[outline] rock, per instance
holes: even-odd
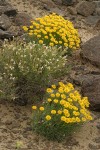
[[[94,10],[95,12],[95,7],[96,7],[94,3],[93,2],[83,1],[81,2],[79,2],[76,6],[77,13],[84,16],[88,16],[92,14],[93,14]]]
[[[0,39],[12,39],[14,36],[14,34],[10,32],[6,31],[4,31],[0,29]]]
[[[24,26],[24,25],[28,26],[32,23],[29,21],[32,21],[33,20],[31,16],[25,13],[18,13],[14,19],[15,24],[18,26]]]
[[[2,14],[0,17],[0,29],[7,30],[11,25],[11,21],[10,20],[6,15]]]
[[[48,10],[52,13],[53,12],[59,15],[64,16],[65,15],[65,11],[62,10],[56,7],[57,8],[51,8]]]
[[[67,9],[70,13],[72,15],[76,15],[77,13],[76,9],[73,7],[68,7]]]
[[[0,0],[0,5],[3,6],[7,4],[8,3],[4,0]]]
[[[0,15],[4,13],[4,9],[5,7],[4,6],[0,6]]]
[[[100,75],[95,75],[87,74],[89,75],[84,75],[83,77],[84,79],[82,85],[82,89],[81,89],[83,96],[87,96],[89,99],[90,104],[90,108],[91,110],[95,110],[100,111]]]
[[[20,123],[14,120],[15,121],[11,122],[13,123],[8,126],[7,127],[11,130],[15,128],[18,128],[19,130],[20,125],[21,127]]]
[[[26,98],[16,98],[14,102],[16,105],[23,106],[27,105],[28,101]]]
[[[99,150],[100,149],[100,145],[94,145],[89,143],[89,148],[93,150]]]
[[[5,14],[10,17],[10,16],[14,16],[17,15],[17,10],[15,9],[10,5],[8,5],[5,10],[4,13]]]
[[[96,13],[99,17],[100,15],[100,8],[96,8]]]
[[[77,1],[75,0],[62,0],[62,4],[65,5],[69,6],[70,5],[71,5],[75,2]]]
[[[4,14],[3,13],[7,15],[8,16],[15,16],[17,13],[16,9],[13,8],[10,4],[6,2],[5,3],[1,2],[3,3],[0,2],[0,14]]]
[[[52,0],[56,3],[54,4],[61,5],[62,5],[62,0]]]
[[[11,120],[7,120],[5,123],[5,125],[11,125],[12,123],[12,121]]]
[[[41,0],[43,4],[49,8],[54,8],[56,6],[54,2],[51,0]]]
[[[27,127],[25,128],[24,129],[25,134],[27,131],[32,131],[32,127]]]
[[[3,42],[4,41],[0,40],[0,48],[2,46]]]
[[[98,30],[100,30],[100,19],[99,19],[94,28]]]
[[[100,68],[100,35],[96,36],[92,38],[83,44],[85,45],[82,46],[82,50],[81,54],[82,58],[88,60],[89,61],[96,66]]]
[[[100,122],[98,122],[96,126],[99,131],[100,129]]]
[[[95,26],[100,19],[100,17],[98,16],[93,16],[91,15],[87,17],[86,18],[85,20],[86,24]]]
[[[65,145],[70,146],[75,146],[79,144],[79,142],[74,138],[70,136],[67,138],[66,137]]]
[[[98,137],[94,139],[94,142],[99,143],[100,143],[100,137]]]

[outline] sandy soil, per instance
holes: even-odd
[[[100,113],[98,112],[92,112],[94,119],[94,120],[83,125],[79,132],[75,133],[70,137],[66,138],[62,143],[48,141],[43,137],[37,135],[32,132],[31,123],[31,105],[20,107],[22,106],[17,106],[12,103],[11,103],[4,101],[0,101],[0,150],[13,150],[17,149],[19,143],[20,145],[20,149],[23,150],[73,150],[95,150],[100,149]],[[32,16],[34,18],[42,16],[45,14],[48,14],[48,12],[44,10],[41,9],[41,5],[40,1],[34,0],[8,0],[11,4],[21,12],[26,12]],[[88,28],[84,26],[84,28],[80,28],[79,31],[80,36],[83,43],[85,42],[92,37],[98,34],[90,28]]]
[[[96,112],[94,114],[92,111],[93,118],[94,116],[94,120],[83,125],[79,132],[75,133],[71,136],[67,138],[61,143],[56,142],[52,142],[47,140],[43,137],[37,135],[32,132],[31,123],[31,107],[30,105],[21,107],[22,106],[17,106],[12,103],[4,102],[6,101],[1,101],[0,106],[0,142],[1,140],[0,146],[0,150],[15,150],[17,145],[20,143],[21,150],[65,150],[88,150],[93,149],[91,150],[100,149],[100,144],[99,146],[100,138],[100,114]]]

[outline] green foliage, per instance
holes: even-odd
[[[31,27],[23,26],[24,31],[27,33],[27,39],[33,41],[37,42],[35,43],[43,44],[47,45],[52,46],[62,47],[62,49],[67,48],[66,51],[67,55],[68,54],[72,53],[72,51],[78,49],[80,46],[80,39],[78,33],[78,32],[74,27],[72,23],[72,22],[69,21],[64,19],[63,17],[54,13],[52,13],[52,14],[44,16],[43,17],[34,19],[34,21],[31,21]]]
[[[37,99],[42,99],[43,97],[44,91],[46,86],[47,86],[51,83],[54,78],[57,78],[58,73],[60,73],[64,70],[68,70],[65,67],[66,61],[66,57],[61,57],[64,55],[65,51],[61,52],[63,51],[59,48],[58,50],[57,47],[47,47],[43,45],[35,44],[33,42],[25,43],[21,43],[13,41],[12,43],[5,42],[0,52],[0,66],[1,70],[0,79],[1,96],[4,98],[16,100],[19,99],[22,101],[33,100],[39,98]]]
[[[46,137],[51,140],[55,140],[60,141],[77,129],[83,122],[90,120],[92,120],[92,117],[87,109],[88,106],[89,108],[89,102],[87,97],[84,97],[82,98],[78,91],[76,91],[71,83],[64,84],[61,82],[60,81],[58,85],[52,85],[51,88],[47,88],[47,93],[42,104],[42,106],[32,106],[33,112],[33,130],[38,133],[45,136]]]

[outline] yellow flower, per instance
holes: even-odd
[[[54,91],[50,88],[47,88],[46,92],[48,93],[52,93]]]
[[[54,98],[55,96],[55,94],[51,94],[50,96]]]
[[[68,43],[64,43],[64,46],[68,47]]]
[[[53,100],[49,98],[48,97],[47,101],[50,102]]]
[[[64,86],[63,82],[59,82],[59,85],[63,87]]]
[[[58,103],[58,99],[54,99],[54,101],[53,99],[54,103]]]
[[[67,87],[65,87],[64,90],[64,92],[68,93],[69,91],[70,93],[70,89]]]
[[[29,30],[30,33],[33,33],[33,30]]]
[[[27,33],[31,36],[34,34],[31,32]]]
[[[48,39],[48,36],[44,36],[45,39]]]
[[[73,93],[70,93],[69,96],[70,98],[74,99],[75,97]]]
[[[56,85],[54,85],[50,86],[54,89],[56,89]]]
[[[33,26],[30,26],[30,29],[33,29]]]
[[[80,113],[76,111],[73,111],[73,115],[78,116],[80,115]]]
[[[72,108],[77,111],[79,109],[75,106],[72,107]]]
[[[65,116],[68,117],[70,116],[70,114],[68,110],[66,109],[63,110]]]
[[[62,105],[63,105],[67,102],[65,100],[61,100],[60,103]]]
[[[92,116],[88,115],[87,116],[86,118],[89,120],[93,120]]]
[[[73,24],[69,21],[64,19],[63,17],[55,14],[52,14],[48,15],[43,16],[45,17],[37,18],[33,21],[31,21],[32,25],[28,28],[33,30],[35,31],[33,31],[34,35],[38,35],[36,34],[39,33],[41,34],[41,37],[40,37],[43,42],[47,45],[53,46],[56,45],[61,46],[59,45],[64,46],[70,48],[74,50],[77,48],[79,48],[80,44],[80,40],[77,30],[75,29],[74,28]],[[25,25],[23,28],[26,31],[28,31],[28,29]],[[38,42],[41,44],[44,44],[40,42]],[[59,41],[58,39],[59,36]],[[37,42],[37,39],[36,40]]]
[[[60,110],[57,111],[58,114],[62,114],[62,111]]]
[[[80,118],[78,117],[74,118],[76,119],[76,122],[81,122]]]
[[[40,36],[42,35],[37,35],[38,38],[42,37]]]
[[[65,116],[61,116],[61,121],[67,122],[66,121],[66,117]]]
[[[76,121],[75,117],[72,117],[72,122],[76,122]]]
[[[60,93],[56,93],[56,97],[60,97]]]
[[[44,111],[44,107],[40,107],[40,109],[39,107],[40,111]]]
[[[86,120],[86,118],[82,117],[82,121],[85,122]]]
[[[65,94],[61,94],[61,98],[64,99],[66,99],[66,95]]]
[[[52,114],[56,114],[56,110],[52,110],[51,113]]]
[[[39,44],[43,44],[43,40],[39,40]]]
[[[66,99],[69,101],[67,102],[71,102],[74,101],[70,98]]]
[[[32,109],[35,110],[37,109],[37,106],[32,106]]]
[[[80,109],[80,111],[83,115],[84,114],[86,113],[85,109]]]
[[[69,103],[70,102],[65,102],[64,107],[66,108],[73,109],[74,106]]]
[[[49,120],[47,121],[51,120],[51,116],[49,115],[48,114],[45,118],[47,119],[45,120]]]
[[[23,26],[23,30],[26,31],[28,31],[28,28],[25,26]]]
[[[62,41],[59,41],[59,44],[62,44]]]
[[[64,91],[62,87],[61,87],[58,89],[59,93],[64,93]]]
[[[54,43],[50,43],[50,46],[54,46]]]
[[[66,85],[73,90],[74,89],[73,84],[69,83]]]

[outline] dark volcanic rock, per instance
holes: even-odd
[[[13,6],[9,6],[5,8],[7,9],[4,11],[4,15],[5,14],[8,16],[15,16],[17,14],[17,10],[13,8],[11,7]]]
[[[24,26],[24,25],[28,26],[32,23],[29,21],[32,21],[32,18],[30,17],[31,16],[25,13],[18,13],[14,19],[15,24],[18,26]]]
[[[83,95],[88,97],[89,98],[90,106],[91,109],[94,110],[100,111],[100,75],[95,75],[87,74],[89,75],[85,75],[84,78],[82,85],[82,93]]]
[[[54,4],[61,5],[62,4],[62,0],[52,0],[56,3]]]
[[[10,20],[6,15],[2,14],[0,17],[0,29],[7,30],[11,25],[11,21]]]
[[[56,6],[54,2],[51,0],[41,0],[41,1],[44,5],[45,6],[49,8],[54,8]]]
[[[96,13],[100,18],[100,8],[96,8]]]
[[[95,26],[95,29],[100,30],[100,19],[99,19]]]
[[[15,9],[8,3],[4,1],[1,2],[0,0],[0,14],[6,14],[8,16],[15,16],[17,13],[16,9]]]
[[[8,3],[4,0],[0,0],[0,5],[3,6],[7,4]]]
[[[92,150],[99,150],[100,149],[100,145],[94,145],[90,143],[89,144],[89,148]]]
[[[91,25],[96,26],[97,22],[100,20],[100,16],[95,16],[89,15],[91,16],[86,17],[85,21],[87,25],[88,24]]]
[[[71,5],[75,2],[77,1],[74,0],[62,0],[62,4],[65,5],[69,6],[70,5]]]
[[[70,6],[66,9],[70,12],[71,15],[77,15],[77,12],[75,8]]]
[[[100,69],[100,35],[96,36],[92,38],[83,44],[85,45],[82,46],[82,50],[81,55],[83,58],[83,59],[87,59],[88,60],[93,64],[99,67]]]
[[[14,37],[12,36],[16,36],[12,33],[7,31],[4,31],[0,29],[0,39],[12,39]]]
[[[88,16],[92,14],[94,13],[92,12],[94,12],[96,7],[94,3],[93,2],[83,1],[79,3],[78,3],[76,7],[77,11],[77,13],[83,15],[84,16]]]

